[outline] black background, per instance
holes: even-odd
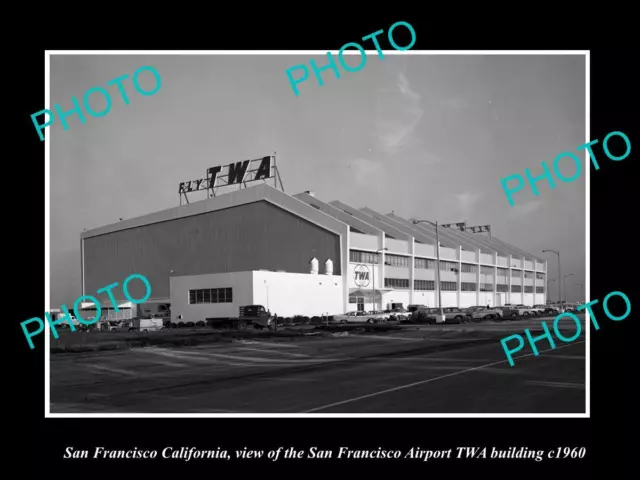
[[[5,156],[5,189],[5,237],[9,252],[18,249],[18,255],[5,255],[12,295],[4,300],[10,323],[12,355],[4,364],[4,371],[17,377],[2,393],[18,406],[5,410],[5,461],[16,462],[22,477],[49,476],[56,478],[131,478],[142,475],[168,479],[196,473],[219,478],[256,473],[262,476],[295,470],[308,477],[333,472],[356,476],[431,475],[454,480],[469,475],[496,478],[600,478],[606,475],[631,478],[631,443],[638,443],[631,433],[631,387],[639,375],[632,371],[631,327],[636,313],[619,323],[599,316],[601,330],[591,329],[591,419],[82,419],[44,419],[44,336],[37,337],[35,350],[29,350],[19,322],[43,315],[44,165],[44,149],[29,116],[44,108],[44,50],[184,49],[333,50],[401,20],[413,25],[418,39],[412,50],[497,49],[590,49],[591,95],[591,139],[603,140],[610,131],[624,131],[632,141],[632,154],[620,163],[607,160],[598,144],[599,171],[591,170],[591,299],[600,299],[613,290],[624,291],[634,304],[630,272],[637,270],[630,248],[639,248],[631,225],[638,220],[632,171],[635,156],[632,85],[637,87],[637,50],[631,51],[617,35],[626,30],[620,19],[631,14],[604,10],[583,20],[577,14],[548,10],[538,4],[535,20],[527,6],[518,15],[497,11],[469,12],[461,19],[461,4],[448,13],[435,10],[436,4],[422,4],[422,13],[363,14],[383,9],[370,4],[356,4],[360,13],[349,20],[340,6],[300,3],[281,13],[269,8],[262,13],[249,6],[241,17],[227,13],[224,5],[205,4],[185,16],[170,10],[171,20],[160,20],[160,12],[176,6],[147,5],[145,14],[135,18],[126,5],[105,7],[99,14],[74,12],[42,21],[45,40],[39,45],[32,32],[28,44],[21,45],[19,62],[8,76],[12,87],[4,93],[19,111],[8,117],[10,129],[21,137],[19,143],[12,137],[5,140],[22,147]],[[534,449],[587,446],[584,460],[535,461],[477,460],[356,460],[250,460],[225,462],[212,460],[63,460],[65,447],[91,450],[96,446],[114,449],[161,449],[166,446],[232,450],[244,447],[267,450],[279,447],[375,449],[380,446],[390,449],[446,449],[464,446],[528,447]],[[608,42],[611,48],[597,48],[596,34]],[[407,45],[398,28],[397,44]],[[382,49],[391,48],[382,36]]]

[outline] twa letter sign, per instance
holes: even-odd
[[[370,273],[368,267],[364,265],[357,265],[354,269],[354,281],[357,286],[363,288],[368,286],[370,282]]]
[[[217,166],[208,168],[206,178],[179,183],[179,192],[181,199],[183,194],[188,203],[187,193],[196,191],[211,190],[211,196],[216,196],[217,189],[233,185],[246,186],[247,183],[259,181],[279,177],[275,163],[275,156],[268,156],[257,159],[243,161],[221,166]]]

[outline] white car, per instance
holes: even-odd
[[[381,319],[373,312],[369,312],[360,311],[356,312],[349,312],[345,314],[341,315],[334,315],[334,322],[341,324],[356,323],[378,323]]]
[[[518,311],[518,315],[523,316],[533,316],[538,315],[538,310],[531,307],[520,304],[519,304],[514,307],[512,307],[513,309]]]

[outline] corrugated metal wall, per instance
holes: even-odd
[[[121,285],[130,274],[139,273],[147,277],[152,287],[152,298],[167,298],[169,294],[169,274],[176,276],[256,270],[281,270],[297,273],[308,273],[310,259],[315,256],[319,260],[320,272],[324,271],[324,262],[330,257],[333,261],[335,274],[341,274],[340,237],[265,201],[261,201],[232,208],[116,232],[85,239],[84,255],[85,293],[91,295],[101,288],[115,282]],[[145,288],[139,280],[132,280],[128,287],[130,294],[135,298],[142,298]],[[113,290],[117,299],[124,299],[121,287]]]

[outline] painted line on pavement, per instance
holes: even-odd
[[[353,398],[314,408],[303,413],[311,413],[316,412],[337,406],[342,405],[377,396],[433,382],[443,379],[477,370],[491,366],[502,364],[509,361],[506,359],[499,361],[463,370],[433,378],[428,379],[392,388]],[[543,350],[541,353],[553,350],[557,350],[575,345],[580,343],[584,343],[584,341],[580,341],[565,345],[553,349]],[[536,355],[533,352],[519,357],[515,357],[515,359],[520,359]]]
[[[526,384],[540,386],[552,387],[561,388],[565,388],[584,389],[585,385],[583,384],[564,382],[538,381],[527,381]]]

